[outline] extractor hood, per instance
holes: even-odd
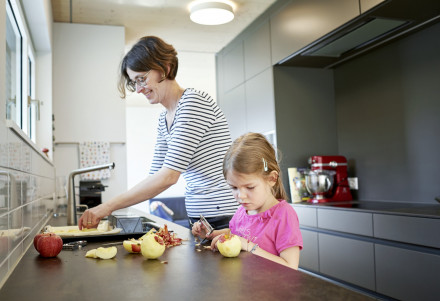
[[[388,0],[379,5],[333,31],[304,48],[279,62],[280,65],[287,66],[330,68],[334,67],[353,58],[392,41],[402,37],[440,21],[440,0]]]

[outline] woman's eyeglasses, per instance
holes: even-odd
[[[135,81],[129,81],[128,84],[131,88],[136,89],[136,85],[142,87],[146,86],[146,83],[148,79],[148,76],[151,71],[150,69],[144,76],[136,78]]]

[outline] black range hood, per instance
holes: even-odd
[[[363,54],[377,47],[408,35],[440,21],[440,0],[421,0],[417,1],[409,0],[388,0],[340,27],[278,63],[283,66],[313,67],[322,68],[332,68],[359,55]]]

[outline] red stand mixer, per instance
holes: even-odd
[[[346,201],[351,201],[352,197],[348,183],[347,164],[347,159],[343,156],[313,156],[309,158],[309,163],[312,167],[307,178],[306,174],[306,185],[313,197],[307,202],[316,203]]]

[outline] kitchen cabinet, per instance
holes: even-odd
[[[401,300],[422,300],[426,301],[431,300],[438,300],[440,293],[440,287],[438,284],[438,277],[440,269],[440,254],[432,254],[415,250],[391,246],[376,244],[375,247],[377,292]]]
[[[245,88],[243,84],[229,91],[224,93],[222,101],[219,104],[225,115],[228,122],[230,128],[231,136],[233,140],[238,137],[245,132],[247,128],[246,117],[246,103]]]
[[[368,290],[382,298],[393,298],[401,300],[435,300],[440,294],[440,288],[437,283],[440,266],[440,251],[438,230],[440,226],[440,206],[414,205],[405,207],[405,204],[380,202],[348,202],[344,204],[333,204],[314,205],[305,203],[291,204],[298,215],[304,246],[301,252],[299,268],[354,287]]]
[[[314,272],[319,272],[319,256],[318,249],[319,251],[318,244],[318,234],[317,232],[304,229],[301,229],[301,231],[303,242],[303,248],[305,251],[300,253],[300,258],[299,267],[306,270]]]
[[[272,64],[276,64],[286,58],[298,52],[302,49],[359,15],[359,2],[356,0],[316,0],[312,1],[306,0],[297,0],[289,2],[270,17],[271,35]]]
[[[245,79],[247,80],[264,70],[271,67],[271,59],[270,32],[269,21],[265,21],[262,25],[256,27],[244,40],[244,57],[245,75]]]
[[[360,0],[360,10],[361,14],[364,13],[370,9],[385,1],[386,0]]]
[[[247,131],[263,133],[269,132],[275,130],[275,110],[273,90],[273,82],[272,69],[269,68],[245,82],[246,100],[246,109]]]
[[[270,59],[270,47],[269,22],[267,21],[256,26],[254,30],[240,40],[232,44],[217,54],[217,63],[221,65],[217,71],[218,82],[222,85],[218,90],[219,105],[225,114],[230,127],[232,140],[247,132],[254,132],[265,133],[275,131],[275,118],[273,78],[272,69]]]
[[[229,91],[236,87],[244,82],[244,66],[243,45],[243,41],[239,41],[227,48],[223,55],[223,77],[224,91]]]
[[[323,274],[374,291],[375,289],[374,248],[374,244],[371,242],[329,234],[319,233],[319,271]]]

